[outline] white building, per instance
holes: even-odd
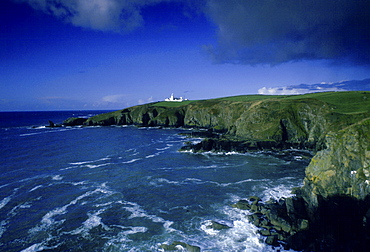
[[[179,97],[179,98],[174,97],[174,96],[173,92],[170,97],[171,98],[166,98],[165,101],[169,101],[180,102],[188,100],[189,99],[184,99],[183,97]]]

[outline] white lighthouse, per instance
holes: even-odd
[[[174,96],[173,92],[170,97],[171,98],[166,98],[165,101],[169,101],[180,102],[187,100],[189,99],[184,99],[183,97],[179,97],[179,98],[174,97]]]

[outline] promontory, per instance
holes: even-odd
[[[206,100],[175,102],[158,102],[136,106],[96,116],[83,120],[76,118],[65,120],[64,125],[106,126],[111,125],[132,125],[148,127],[182,127],[202,130],[204,139],[201,143],[185,145],[184,150],[225,152],[232,151],[242,152],[261,151],[280,151],[294,148],[312,151],[314,155],[306,171],[302,187],[294,189],[295,196],[276,202],[262,202],[253,197],[237,203],[233,206],[251,211],[252,215],[251,221],[258,226],[269,244],[306,251],[366,251],[370,246],[370,91],[353,91],[349,92],[330,92],[283,96],[246,95]]]

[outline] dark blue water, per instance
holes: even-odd
[[[289,161],[263,154],[238,154],[234,153],[214,154],[210,153],[200,154],[177,152],[188,138],[178,134],[186,129],[167,129],[124,127],[77,127],[47,128],[48,120],[58,123],[71,116],[90,116],[101,112],[91,111],[65,112],[26,112],[0,113],[0,251],[162,251],[158,245],[179,241],[198,246],[204,251],[272,251],[271,247],[264,245],[255,227],[246,220],[248,212],[229,207],[238,200],[255,194],[266,200],[290,195],[290,188],[301,185],[304,175],[304,169],[308,161],[297,156]],[[231,229],[219,231],[206,228],[212,220],[230,225]]]

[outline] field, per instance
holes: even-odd
[[[313,93],[301,95],[244,95],[220,98],[205,100],[191,100],[180,102],[161,102],[155,103],[152,105],[163,107],[178,107],[187,105],[191,103],[208,103],[213,104],[219,101],[244,102],[250,102],[271,99],[271,100],[290,101],[295,100],[300,101],[308,99],[314,99],[325,102],[333,106],[334,109],[333,112],[345,114],[349,114],[362,113],[370,111],[370,91],[345,91],[343,92],[333,92]]]

